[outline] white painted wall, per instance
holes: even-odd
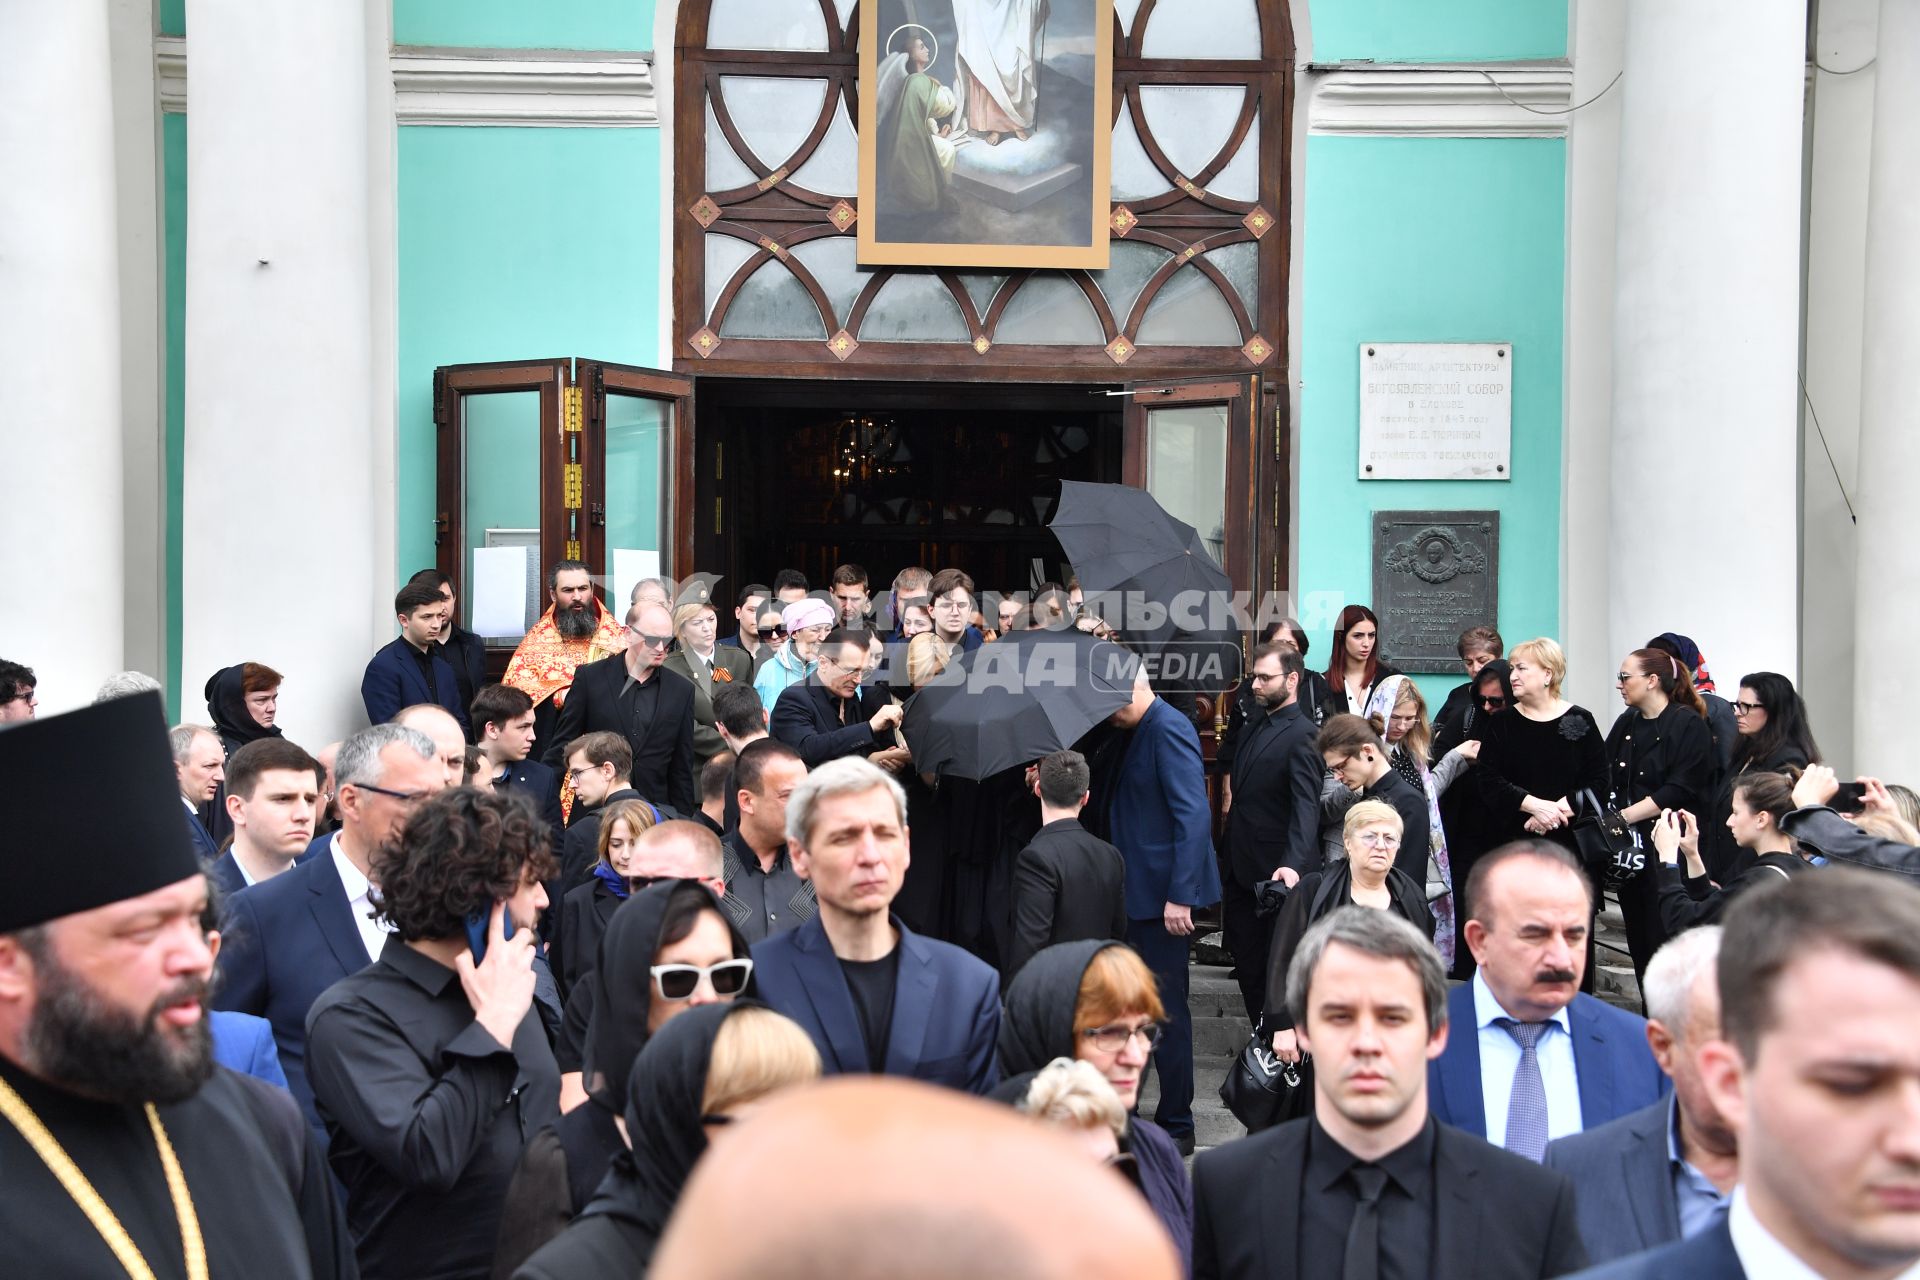
[[[1608,85],[1623,68],[1626,12],[1616,0],[1575,0],[1570,17],[1569,49],[1574,75],[1570,105],[1587,104],[1568,118],[1566,215],[1565,356],[1561,586],[1563,646],[1571,657],[1567,697],[1601,715],[1616,704],[1606,676],[1614,670],[1607,591],[1610,569],[1610,489],[1617,182],[1620,149],[1622,84]]]
[[[1849,776],[1853,765],[1854,639],[1856,532],[1847,504],[1858,486],[1861,350],[1866,269],[1867,200],[1876,67],[1869,65],[1850,76],[1814,71],[1811,82],[1811,148],[1808,199],[1805,356],[1806,389],[1814,411],[1805,421],[1803,461],[1802,664],[1798,684],[1809,707],[1814,734],[1829,762]],[[1818,63],[1839,72],[1859,68],[1875,59],[1878,0],[1820,0],[1815,45]]]
[[[393,122],[376,118],[374,81],[387,78],[388,0],[291,6],[188,0],[193,47],[190,92],[184,563],[183,702],[193,709],[210,673],[233,662],[260,660],[283,672],[280,721],[290,737],[315,747],[365,722],[357,694],[365,660],[390,635],[393,592],[391,290],[380,283],[375,254],[392,243],[392,151],[377,156],[369,141]]]
[[[1618,198],[1608,593],[1611,662],[1667,629],[1694,636],[1720,680],[1754,669],[1797,670],[1797,619],[1800,281],[1805,0],[1750,0],[1731,23],[1723,6],[1700,0],[1629,0],[1624,63]],[[1735,565],[1762,565],[1761,583]]]
[[[120,283],[110,31],[106,0],[0,0],[0,49],[14,51],[0,80],[0,445],[7,459],[8,480],[0,506],[0,640],[7,658],[35,668],[43,715],[87,704],[102,680],[124,667]]]

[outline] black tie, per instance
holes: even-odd
[[[1347,1240],[1342,1280],[1379,1280],[1379,1203],[1387,1178],[1385,1170],[1369,1165],[1357,1165],[1348,1172],[1359,1197]]]

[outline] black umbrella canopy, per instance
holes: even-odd
[[[1137,658],[1120,646],[1075,629],[1045,630],[1021,630],[958,657],[940,676],[920,689],[908,702],[902,727],[918,772],[980,780],[1074,745],[1084,734],[1130,701]]]
[[[1172,645],[1202,648],[1232,669],[1223,672],[1227,684],[1238,675],[1238,631],[1226,612],[1233,599],[1232,583],[1193,527],[1172,516],[1145,490],[1125,485],[1063,481],[1061,498],[1049,527],[1061,544],[1089,601],[1126,638],[1157,659]]]

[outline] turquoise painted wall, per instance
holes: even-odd
[[[1564,58],[1567,53],[1568,4],[1563,0],[1307,0],[1311,23],[1312,59],[1316,64],[1358,59],[1386,62],[1433,62]]]
[[[529,0],[393,0],[393,39],[399,44],[546,49],[579,49],[609,51],[651,50],[654,15],[653,0],[551,0],[546,4]]]
[[[184,36],[186,31],[186,0],[158,0],[157,9],[159,34],[169,36]]]
[[[164,539],[166,634],[165,681],[170,722],[181,720],[183,488],[184,484],[184,404],[187,196],[187,121],[184,113],[162,116],[162,167],[164,234],[166,380],[164,458],[166,498]]]
[[[659,289],[659,134],[651,129],[536,129],[409,126],[399,130],[398,576],[434,562],[435,438],[431,414],[432,370],[445,364],[575,355],[646,366],[657,362]]]
[[[1371,603],[1370,512],[1375,509],[1497,509],[1501,514],[1499,625],[1508,643],[1558,631],[1561,461],[1564,222],[1564,144],[1558,139],[1411,139],[1314,136],[1308,140],[1302,326],[1299,585],[1301,608],[1311,615],[1319,592],[1338,599],[1325,618],[1306,617],[1315,665],[1324,665],[1338,603]],[[1511,481],[1362,481],[1357,479],[1359,344],[1366,341],[1506,341],[1514,353]],[[1442,676],[1421,679],[1429,698],[1458,681]]]

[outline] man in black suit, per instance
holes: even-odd
[[[215,862],[221,857],[220,850],[199,817],[200,808],[211,803],[220,790],[225,777],[225,748],[212,728],[183,723],[170,731],[169,739],[175,765],[177,785],[186,813],[190,838],[203,865]]]
[[[1003,979],[1008,982],[1036,952],[1056,943],[1092,939],[1125,940],[1127,921],[1124,899],[1124,861],[1118,849],[1084,829],[1078,819],[1089,799],[1090,769],[1081,753],[1066,749],[1043,758],[1037,767],[1036,789],[1041,802],[1042,828],[1016,858],[1013,876],[1012,937],[1003,966]]]
[[[377,891],[369,879],[373,849],[396,834],[415,805],[446,786],[433,741],[417,730],[384,723],[356,733],[343,742],[336,760],[336,799],[343,827],[291,871],[237,893],[227,902],[212,1007],[264,1016],[272,1024],[277,1051],[291,1091],[324,1142],[305,1067],[306,1017],[314,1001],[333,983],[367,966],[383,948],[388,927],[370,914]]]
[[[1724,1217],[1739,1170],[1738,1140],[1705,1091],[1695,1050],[1720,1036],[1720,1002],[1715,969],[1722,933],[1718,925],[1687,930],[1663,946],[1648,963],[1643,987],[1648,1010],[1647,1037],[1660,1068],[1673,1082],[1672,1097],[1587,1131],[1550,1142],[1543,1163],[1570,1176],[1576,1187],[1582,1236],[1590,1258],[1597,1264],[1648,1250],[1710,1229]]]
[[[1201,1154],[1194,1167],[1194,1279],[1284,1280],[1316,1278],[1473,1277],[1477,1280],[1536,1280],[1572,1272],[1584,1263],[1572,1187],[1565,1177],[1432,1119],[1426,1105],[1426,1065],[1446,1044],[1446,979],[1436,949],[1416,928],[1387,911],[1349,905],[1321,919],[1303,938],[1288,976],[1288,998],[1304,1048],[1314,1059],[1314,1114]]]
[[[1230,775],[1230,805],[1226,814],[1227,873],[1223,881],[1223,929],[1249,1019],[1258,1020],[1265,1006],[1268,959],[1275,916],[1256,911],[1254,885],[1277,878],[1290,887],[1320,865],[1319,812],[1324,767],[1315,747],[1316,726],[1301,711],[1298,699],[1306,664],[1297,649],[1272,643],[1255,649],[1249,675],[1255,707],[1237,738]]]
[[[632,786],[652,804],[671,807],[677,816],[698,810],[693,767],[694,688],[690,680],[661,669],[672,639],[671,618],[664,607],[647,602],[632,606],[627,613],[628,646],[625,652],[578,667],[544,761],[553,769],[563,767],[571,742],[584,733],[604,729],[623,733],[632,753]]]
[[[451,577],[437,569],[424,569],[413,575],[407,585],[422,585],[438,591],[446,607],[446,620],[434,645],[435,651],[454,670],[461,706],[470,706],[479,689],[487,683],[485,668],[486,657],[484,641],[479,635],[460,626]]]
[[[495,791],[515,791],[527,797],[545,822],[551,837],[558,841],[565,825],[560,806],[560,785],[554,769],[529,757],[536,738],[534,707],[529,695],[512,685],[484,685],[473,701],[471,713],[476,732],[475,743],[484,759],[486,773]]]
[[[907,749],[896,744],[894,731],[902,719],[902,710],[881,687],[861,684],[872,655],[867,632],[843,628],[833,630],[820,647],[815,673],[783,691],[770,715],[770,735],[794,748],[810,769],[842,756],[859,755],[894,773],[910,761]]]
[[[1716,969],[1721,996],[1722,1036],[1697,1050],[1704,1088],[1739,1140],[1741,1179],[1723,1221],[1696,1236],[1583,1273],[1583,1280],[1773,1280],[1774,1276],[1846,1280],[1913,1276],[1920,1258],[1920,1036],[1920,889],[1884,873],[1831,866],[1741,895],[1727,911]]]

